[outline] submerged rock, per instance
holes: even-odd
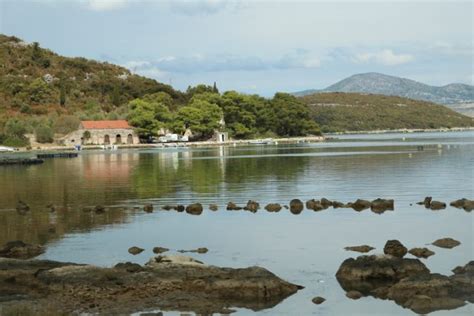
[[[139,254],[144,251],[144,249],[139,247],[133,246],[128,249],[128,252],[133,255],[135,255]]]
[[[348,251],[353,251],[362,253],[366,253],[371,251],[372,250],[376,248],[366,245],[361,245],[359,246],[350,246],[343,248]]]
[[[390,255],[397,257],[402,258],[406,255],[407,251],[407,249],[402,243],[397,240],[388,240],[385,245],[384,248],[384,253]]]
[[[29,259],[37,256],[45,252],[45,248],[39,245],[26,244],[22,241],[19,240],[15,241],[11,241],[6,243],[0,250],[0,257],[9,258],[25,259]]]
[[[296,215],[301,213],[303,210],[304,206],[302,201],[298,199],[294,199],[290,201],[290,205],[289,206],[290,212]]]
[[[419,258],[427,258],[435,254],[435,253],[427,248],[413,248],[408,251],[408,252],[413,255]]]
[[[106,211],[105,207],[101,205],[98,205],[94,207],[94,212],[97,214],[101,214],[105,212]]]
[[[270,203],[265,206],[265,210],[267,210],[269,212],[279,212],[282,208],[280,204],[276,203]]]
[[[326,301],[326,299],[322,297],[317,296],[319,297],[314,297],[312,300],[313,303],[319,305]]]
[[[442,238],[433,242],[432,244],[438,247],[450,249],[460,245],[461,243],[458,241],[454,239],[450,238]]]
[[[244,210],[246,210],[254,213],[257,212],[260,207],[259,203],[255,201],[251,200],[249,200],[244,208]]]
[[[200,248],[189,250],[178,250],[178,252],[183,253],[195,253],[204,254],[208,252],[208,249],[204,247],[200,247]]]
[[[195,204],[191,204],[186,207],[186,213],[193,215],[200,215],[203,211],[203,206],[199,203],[193,203]]]
[[[213,211],[218,211],[218,205],[216,204],[210,204],[209,207],[210,210]]]
[[[17,205],[16,203],[16,208],[17,212],[21,213],[25,213],[29,211],[30,209],[29,205],[22,201],[23,200],[18,200]]]
[[[144,206],[143,209],[144,211],[148,213],[152,213],[153,211],[153,206],[152,204],[148,204]]]

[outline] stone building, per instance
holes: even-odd
[[[79,128],[75,131],[70,133],[62,138],[60,142],[65,145],[104,145],[137,144],[139,143],[139,138],[127,121],[123,120],[111,120],[107,121],[81,121]]]

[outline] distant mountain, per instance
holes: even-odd
[[[430,129],[464,127],[474,127],[474,119],[453,111],[445,106],[429,102],[410,99],[401,97],[372,94],[329,92],[327,93],[316,93],[301,97],[302,101],[308,105],[312,117],[320,126],[323,132],[365,131],[374,130],[419,129]]]
[[[377,73],[364,73],[354,75],[340,81],[322,90],[307,90],[294,93],[294,95],[301,96],[322,92],[348,92],[363,93],[378,94],[403,97],[448,105],[474,103],[474,86],[465,84],[454,83],[439,87],[427,85],[413,80]]]

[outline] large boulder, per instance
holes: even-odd
[[[363,255],[355,258],[346,259],[341,265],[336,273],[336,277],[343,289],[347,291],[354,290],[358,291],[366,295],[370,294],[374,289],[390,286],[409,276],[420,274],[428,274],[430,271],[420,260],[416,259],[401,258],[388,255]]]
[[[185,210],[186,210],[186,213],[193,215],[199,215],[203,212],[203,208],[202,204],[198,203],[194,203],[189,205],[188,205]]]
[[[397,257],[402,258],[406,255],[407,251],[407,249],[400,241],[396,240],[388,240],[385,245],[384,248],[384,253],[390,255]]]
[[[425,314],[439,310],[451,310],[465,305],[464,297],[457,292],[456,285],[449,277],[438,274],[422,274],[420,275],[414,275],[404,279],[391,287],[388,291],[387,298],[393,300],[398,304],[406,308],[409,308],[415,312],[421,314]]]
[[[296,215],[301,213],[303,210],[304,206],[302,201],[298,199],[294,199],[290,201],[290,205],[289,206],[290,212]]]
[[[45,248],[39,245],[34,245],[25,243],[22,241],[18,240],[16,241],[11,241],[6,243],[0,250],[0,257],[10,258],[25,259],[29,259],[37,256],[45,252]]]

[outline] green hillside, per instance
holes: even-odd
[[[169,86],[147,78],[132,74],[125,68],[108,63],[78,58],[63,57],[49,50],[41,48],[38,43],[26,43],[17,38],[0,34],[0,144],[19,147],[29,145],[25,134],[35,134],[39,143],[51,143],[56,138],[77,128],[80,120],[127,119],[143,140],[148,140],[165,129],[181,134],[188,129],[193,132],[193,139],[209,139],[216,129],[224,129],[234,138],[248,138],[264,136],[296,136],[320,134],[319,128],[309,116],[309,110],[302,101],[288,94],[278,93],[271,99],[266,99],[256,95],[246,95],[231,90],[220,94],[216,86],[200,85],[188,88],[185,92],[178,91]],[[224,117],[225,127],[218,122]]]
[[[409,99],[400,97],[371,94],[347,93],[317,93],[299,98],[310,107],[311,116],[320,125],[322,132],[360,131],[402,129],[428,129],[462,127],[474,127],[474,119],[460,114],[444,106],[428,102]]]

